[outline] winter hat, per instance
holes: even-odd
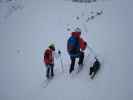
[[[54,52],[55,50],[55,46],[52,42],[49,46],[49,48],[53,50]]]
[[[78,26],[74,31],[76,32],[80,32],[81,34],[81,30]]]

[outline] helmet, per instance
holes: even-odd
[[[81,30],[78,26],[74,31],[76,32],[80,32],[81,34]]]
[[[54,44],[50,44],[49,47],[51,49],[54,51],[55,51],[55,45]]]

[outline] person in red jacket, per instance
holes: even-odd
[[[53,72],[54,66],[54,57],[53,52],[55,51],[55,47],[54,44],[50,44],[52,45],[48,45],[50,46],[45,50],[44,55],[44,62],[46,66],[46,75],[47,79],[52,78],[54,75],[54,70]]]

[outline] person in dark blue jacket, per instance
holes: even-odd
[[[70,70],[69,68],[69,73],[70,73],[74,70],[75,62],[76,58],[79,58],[79,62],[78,63],[81,68],[82,64],[83,66],[84,54],[83,50],[85,50],[87,44],[81,37],[80,39],[81,32],[80,28],[76,28],[75,31],[76,32],[72,32],[70,37],[67,42],[67,50],[70,56],[71,61]],[[83,47],[85,48],[80,48]]]

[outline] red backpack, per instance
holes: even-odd
[[[87,45],[86,41],[85,41],[81,38],[79,39],[80,47],[83,51],[84,50],[86,49]]]
[[[47,64],[52,64],[53,63],[52,54],[52,50],[50,49],[46,49],[44,55],[44,63]]]

